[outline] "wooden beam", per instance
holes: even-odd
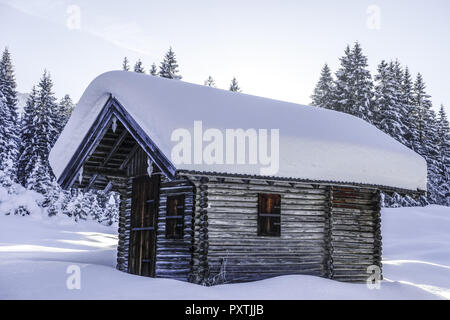
[[[84,166],[83,168],[83,172],[87,174],[91,174],[96,175],[94,174],[113,177],[121,177],[126,178],[127,174],[125,170],[118,169],[114,169],[106,167],[88,166]]]
[[[126,158],[121,165],[119,169],[125,169],[129,162],[134,156],[139,149],[140,148],[139,144],[136,143],[136,144],[127,156]]]
[[[95,182],[98,176],[98,174],[93,174],[89,181],[89,182],[86,188],[85,187],[85,191],[89,191],[91,189]]]
[[[115,143],[112,148],[108,155],[105,158],[101,166],[105,166],[115,153],[118,149],[128,134],[128,132],[125,128]]]
[[[111,191],[113,185],[111,181],[110,180],[107,185],[103,191],[103,192],[107,193],[107,192]]]

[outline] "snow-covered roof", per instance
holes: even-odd
[[[173,80],[138,73],[122,71],[110,71],[95,78],[84,93],[67,125],[50,154],[50,162],[56,177],[60,176],[111,95],[115,97],[170,161],[172,150],[176,143],[170,139],[174,130],[184,128],[193,133],[194,121],[202,121],[203,132],[209,128],[216,128],[225,134],[225,129],[279,129],[279,170],[275,177],[353,183],[384,186],[412,190],[426,190],[427,173],[425,159],[368,123],[351,115],[324,109],[290,103]],[[204,162],[200,164],[174,164],[175,169],[229,174],[260,175],[261,164],[208,164]]]

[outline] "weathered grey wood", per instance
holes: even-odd
[[[157,225],[156,273],[156,277],[170,278],[174,279],[187,281],[189,277],[191,270],[193,230],[192,220],[194,204],[194,186],[186,179],[180,179],[172,181],[165,179],[161,182],[160,190],[159,211]],[[166,213],[167,197],[171,195],[184,195],[184,218],[183,239],[166,239],[165,230],[166,232]]]
[[[195,184],[197,190],[196,201],[197,205],[194,209],[192,275],[197,283],[210,284],[261,279],[271,276],[285,274],[313,274],[343,281],[364,281],[367,277],[366,271],[368,266],[381,261],[380,235],[376,232],[379,222],[376,218],[378,203],[373,189],[301,184],[271,181],[270,183],[256,179],[239,179],[201,175],[196,177],[187,175]],[[275,193],[281,195],[281,234],[279,238],[257,236],[258,193]],[[208,273],[204,272],[205,254]],[[201,202],[203,207],[197,206]]]

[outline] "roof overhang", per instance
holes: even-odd
[[[67,165],[58,179],[58,182],[64,190],[70,188],[73,184],[84,163],[91,153],[93,152],[112,123],[114,118],[120,121],[126,129],[153,162],[166,177],[170,180],[174,178],[176,169],[173,165],[150,138],[129,114],[116,98],[111,95],[110,96],[103,108]]]

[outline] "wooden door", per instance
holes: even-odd
[[[155,277],[156,241],[156,232],[158,209],[159,189],[160,175],[156,175],[151,178],[147,176],[138,177],[133,179],[132,194],[131,221],[130,240],[129,263],[129,273],[145,276]]]

